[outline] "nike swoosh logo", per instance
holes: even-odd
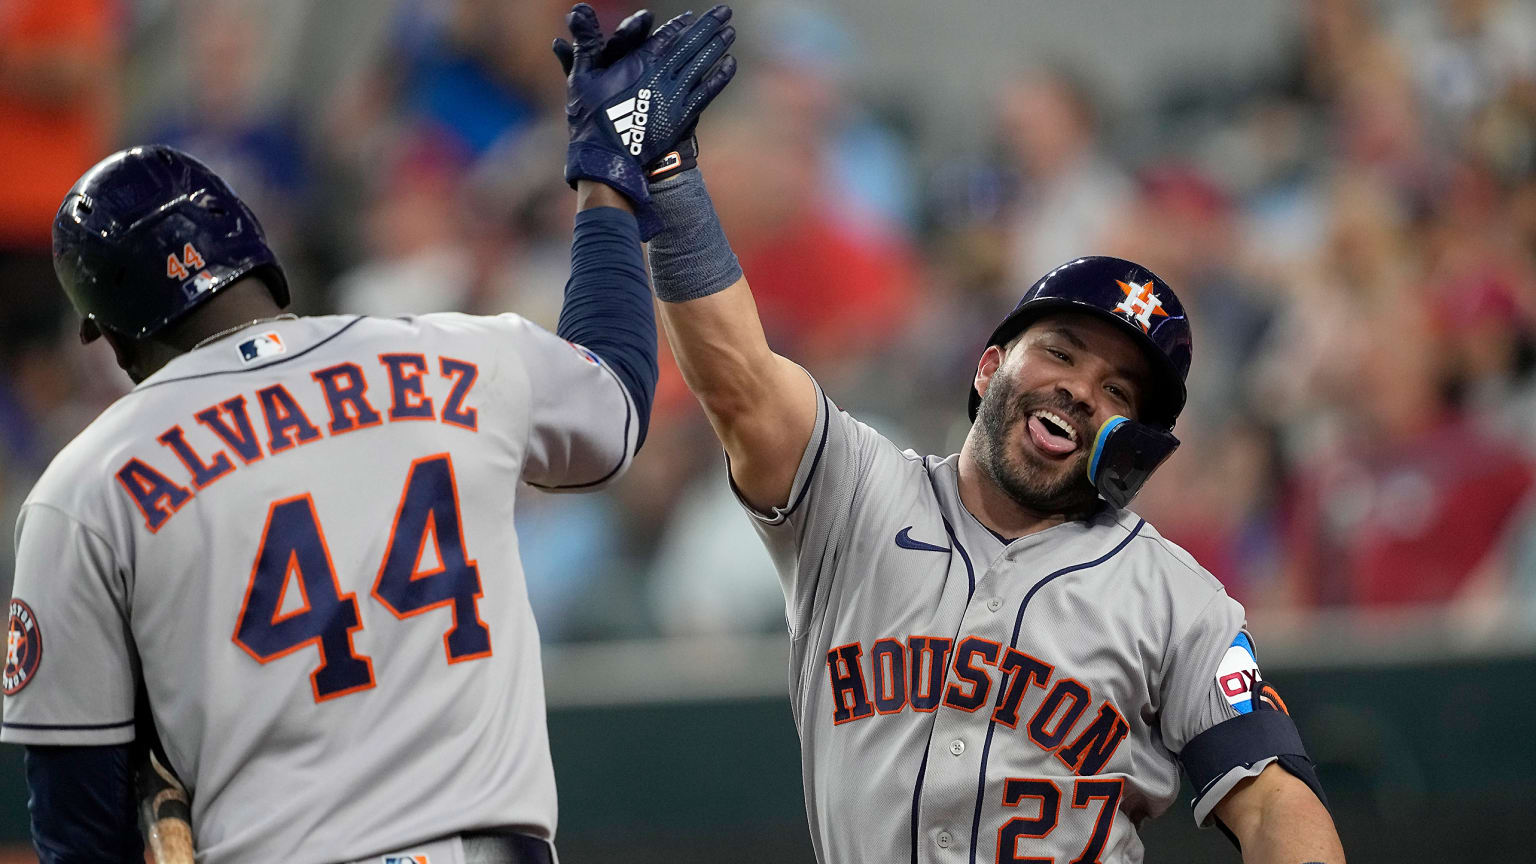
[[[950,552],[950,548],[933,545],[912,538],[908,535],[913,526],[907,526],[897,533],[895,539],[896,545],[902,548],[916,550],[942,552],[946,553]]]

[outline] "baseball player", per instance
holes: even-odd
[[[817,859],[828,864],[1075,862],[1141,862],[1139,826],[1175,801],[1181,767],[1193,782],[1195,820],[1222,825],[1250,861],[1343,862],[1343,855],[1316,776],[1283,701],[1262,678],[1242,608],[1210,573],[1126,507],[1145,479],[1178,444],[1171,431],[1183,404],[1192,346],[1187,315],[1168,284],[1133,262],[1097,256],[1071,260],[1039,279],[991,335],[967,390],[973,424],[961,453],[944,458],[904,451],[836,406],[801,367],[769,350],[749,290],[695,168],[655,182],[651,190],[665,227],[650,244],[650,267],[666,331],[682,371],[725,447],[732,485],[772,555],[781,578],[791,643],[790,694],[801,742],[806,809]]]
[[[83,339],[105,338],[136,385],[59,454],[23,505],[10,613],[2,740],[25,745],[35,843],[43,862],[143,861],[132,792],[133,747],[152,721],[170,765],[187,785],[201,862],[551,862],[557,803],[546,732],[537,634],[520,569],[512,503],[518,482],[574,493],[598,488],[622,474],[644,437],[656,377],[655,326],[640,244],[658,224],[640,168],[663,157],[731,77],[729,9],[675,19],[652,33],[650,12],[632,15],[606,43],[590,6],[578,5],[568,18],[573,40],[555,45],[568,71],[568,179],[578,192],[572,271],[555,334],[514,315],[431,314],[397,319],[282,315],[290,287],[253,214],[217,176],[190,156],[162,146],[133,147],[104,159],[68,192],[54,224],[55,269],[83,319]]]

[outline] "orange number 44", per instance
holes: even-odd
[[[206,266],[205,261],[190,242],[184,245],[180,260],[174,252],[169,254],[167,258],[167,277],[182,280],[187,279],[192,271],[199,270]]]

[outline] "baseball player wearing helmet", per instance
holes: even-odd
[[[944,458],[904,451],[836,406],[801,366],[771,352],[748,286],[713,213],[701,175],[692,169],[651,185],[664,227],[650,245],[650,263],[663,323],[685,379],[702,404],[727,454],[731,482],[777,564],[791,643],[790,694],[800,739],[807,815],[818,860],[830,864],[1066,862],[1116,864],[1144,859],[1138,826],[1176,800],[1181,767],[1194,783],[1196,821],[1221,824],[1249,862],[1343,862],[1343,854],[1314,770],[1283,702],[1261,675],[1243,610],[1198,563],[1125,506],[1171,450],[1192,353],[1187,316],[1171,288],[1144,267],[1115,258],[1079,257],[1044,275],[993,333],[966,388],[974,421],[961,452]]]
[[[189,155],[157,145],[114,153],[83,176],[62,202],[53,230],[57,276],[84,320],[82,337],[107,339],[136,386],[60,452],[22,507],[4,683],[3,740],[25,745],[35,841],[42,862],[144,860],[135,818],[132,765],[152,726],[189,793],[198,859],[213,864],[358,861],[550,862],[557,817],[536,632],[520,567],[513,507],[518,482],[575,493],[600,487],[623,473],[644,437],[656,376],[656,331],[640,243],[653,214],[641,168],[667,154],[731,77],[729,10],[679,17],[652,32],[650,13],[636,13],[606,41],[590,8],[581,4],[567,18],[574,40],[556,45],[566,67],[571,144],[565,174],[579,195],[571,276],[555,334],[514,315],[425,314],[401,319],[283,315],[290,287],[253,214],[218,176]],[[615,119],[649,111],[644,141]]]

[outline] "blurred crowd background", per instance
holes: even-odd
[[[742,0],[738,8],[740,74],[703,122],[701,163],[776,350],[806,365],[836,401],[906,448],[949,454],[964,440],[966,389],[987,332],[1037,276],[1079,254],[1116,254],[1148,265],[1178,290],[1196,327],[1190,404],[1175,430],[1184,443],[1133,506],[1209,568],[1282,643],[1320,615],[1413,611],[1475,631],[1536,624],[1536,4],[1514,0],[1281,0],[1047,4]],[[286,265],[301,313],[517,312],[553,328],[566,275],[574,197],[563,183],[563,82],[548,43],[562,32],[566,0],[337,0],[325,3],[194,0],[0,0],[0,521],[6,524],[50,457],[128,385],[102,342],[83,349],[49,262],[49,220],[72,180],[103,155],[127,143],[168,142],[206,160],[254,207]],[[717,444],[666,353],[650,437],[629,475],[604,495],[555,497],[524,490],[518,527],[540,628],[547,642],[782,630],[784,608],[768,559],[729,494]],[[639,5],[628,0],[593,0],[608,28]]]

